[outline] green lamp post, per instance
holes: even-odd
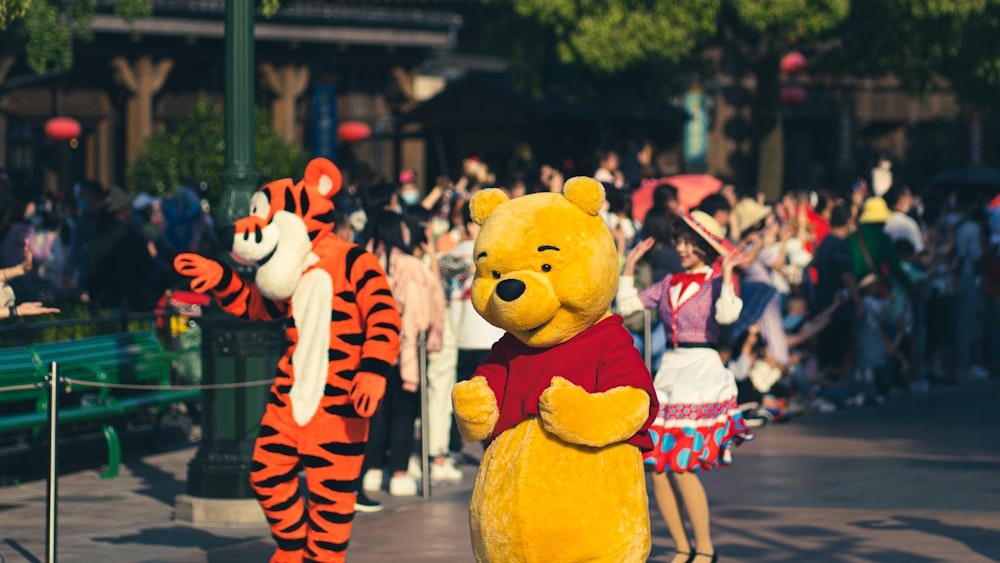
[[[253,445],[268,396],[267,384],[253,385],[253,381],[269,380],[273,374],[284,341],[279,326],[244,321],[220,312],[201,317],[202,340],[203,384],[236,384],[231,388],[208,389],[203,392],[202,438],[197,453],[188,466],[188,496],[204,499],[253,499],[254,495],[249,482]],[[254,75],[255,67],[254,36],[255,3],[247,0],[227,0],[225,27],[226,66],[225,95],[225,164],[222,176],[224,191],[216,213],[217,225],[228,225],[248,213],[251,196],[258,186],[260,176],[255,167]],[[205,516],[207,520],[231,520],[232,511],[220,510],[223,515]],[[257,508],[250,518],[262,519]]]

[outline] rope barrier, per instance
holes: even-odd
[[[62,378],[63,382],[75,385],[103,388],[111,388],[131,390],[180,390],[197,389],[202,390],[243,388],[273,384],[273,380],[259,380],[242,382],[214,384],[190,385],[151,385],[131,384],[96,382],[92,381],[80,380],[72,378]]]
[[[23,391],[28,390],[33,390],[42,388],[44,384],[38,383],[28,384],[0,387],[0,393],[7,392]]]

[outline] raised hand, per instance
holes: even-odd
[[[652,248],[656,241],[652,237],[648,237],[634,246],[627,254],[623,275],[628,276],[634,275],[635,268],[639,260]]]
[[[179,274],[192,278],[190,285],[191,289],[198,293],[204,293],[217,287],[221,281],[224,272],[223,267],[219,262],[193,253],[183,253],[174,258],[174,267]]]

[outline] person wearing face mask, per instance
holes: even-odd
[[[399,197],[404,207],[412,207],[421,203],[421,193],[416,183],[416,175],[414,170],[410,169],[406,169],[400,173],[399,181],[400,185]]]

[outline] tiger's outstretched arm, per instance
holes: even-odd
[[[288,305],[287,301],[276,301],[263,296],[254,284],[249,283],[240,277],[236,271],[228,265],[193,253],[182,253],[174,259],[175,269],[181,274],[192,278],[191,283],[192,290],[199,293],[211,291],[217,302],[223,310],[245,320],[268,321],[283,318],[287,315]]]

